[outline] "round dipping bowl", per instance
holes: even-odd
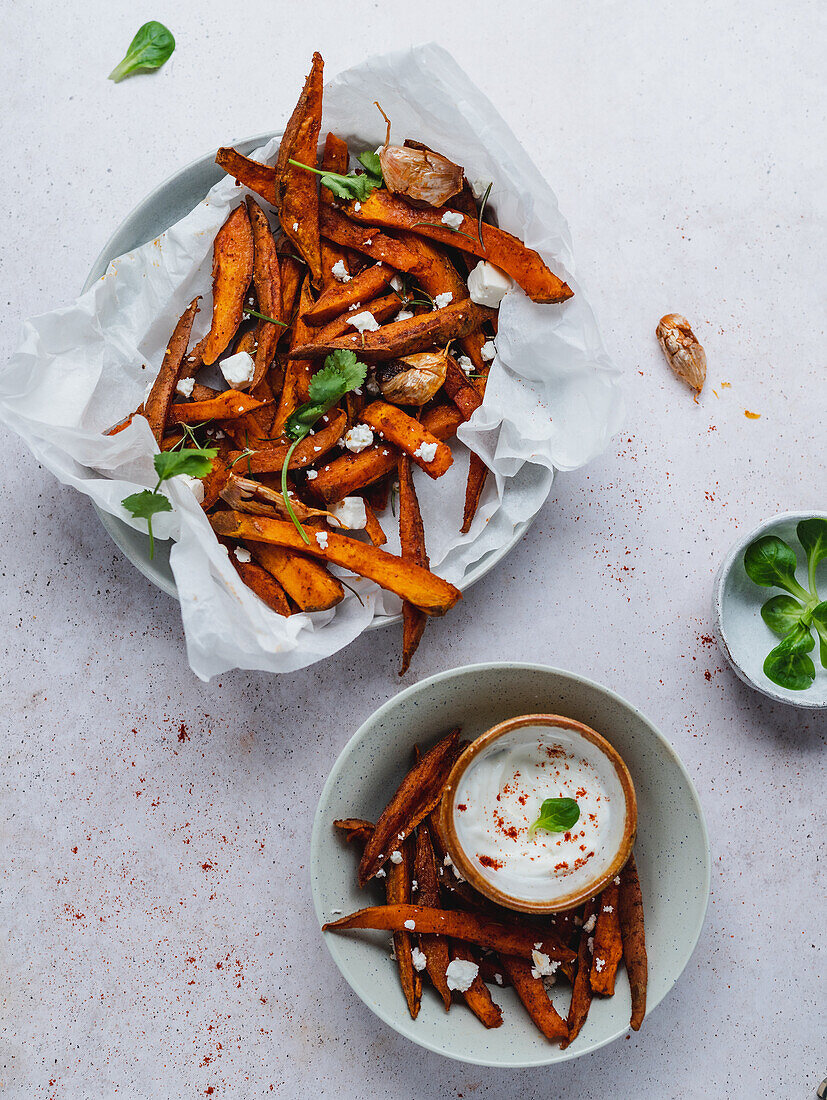
[[[527,913],[544,914],[570,909],[595,896],[620,872],[631,852],[637,829],[637,802],[633,783],[627,767],[615,748],[596,731],[577,721],[560,715],[532,714],[507,719],[485,732],[468,746],[456,762],[449,776],[441,806],[440,834],[456,870],[478,891],[501,906]],[[549,759],[559,750],[583,758],[594,771],[613,805],[607,824],[608,830],[592,860],[562,877],[550,877],[548,893],[537,881],[521,893],[495,868],[487,868],[463,846],[466,818],[457,816],[471,814],[472,807],[459,811],[464,781],[472,777],[474,771],[509,749],[517,750],[539,743],[548,748]],[[555,786],[549,774],[550,798]]]

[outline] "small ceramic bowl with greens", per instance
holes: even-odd
[[[715,580],[713,604],[719,644],[737,675],[745,682],[775,700],[803,708],[816,709],[827,708],[827,515],[810,512],[788,512],[769,519],[730,549]]]

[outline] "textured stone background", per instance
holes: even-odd
[[[21,316],[50,309],[75,295],[100,247],[128,210],[169,174],[212,147],[280,125],[294,102],[313,48],[322,49],[330,75],[372,52],[436,38],[480,82],[556,188],[609,349],[625,370],[630,410],[626,429],[602,460],[559,481],[524,542],[443,621],[430,625],[411,678],[475,660],[536,659],[591,675],[630,698],[670,736],[699,787],[710,827],[714,865],[711,903],[702,939],[680,983],[637,1036],[556,1069],[511,1073],[465,1067],[422,1052],[381,1025],[333,971],[311,909],[306,864],[311,817],[326,773],[355,727],[398,688],[396,631],[370,634],[325,664],[288,678],[234,672],[203,686],[188,670],[176,604],[152,588],[112,547],[85,500],[55,483],[12,438],[3,438],[2,643],[5,681],[0,706],[4,753],[2,1096],[27,1098],[328,1097],[441,1098],[810,1096],[826,1071],[824,1002],[824,719],[769,704],[733,677],[710,639],[710,585],[719,559],[737,534],[777,510],[824,506],[823,201],[823,119],[819,103],[824,29],[816,2],[616,3],[421,3],[408,9],[360,0],[289,5],[252,0],[235,10],[211,0],[162,0],[144,11],[118,0],[61,5],[36,0],[7,9],[0,51],[6,192],[0,213],[1,354],[14,348]],[[710,358],[709,386],[699,404],[668,373],[652,334],[658,317],[673,309],[690,316]],[[104,79],[141,22],[151,16],[169,23],[179,43],[162,73],[113,86]]]

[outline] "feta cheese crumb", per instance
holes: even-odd
[[[436,295],[433,300],[435,309],[440,309],[446,307],[453,299],[453,293],[447,290],[446,292]]]
[[[443,865],[447,867],[453,866],[452,861],[450,856],[446,854],[443,861]]]
[[[413,947],[411,953],[412,963],[415,970],[420,971],[424,970],[426,966],[426,956],[419,948]]]
[[[331,910],[331,914],[334,915],[339,915],[343,914],[343,910],[339,908],[335,908]]]
[[[219,362],[220,369],[228,385],[236,389],[241,389],[252,381],[255,369],[253,358],[246,352],[241,351]]]
[[[407,930],[411,931],[415,930],[416,925],[414,920],[409,919],[404,922],[404,926]]]
[[[318,471],[311,469],[306,472],[307,480],[315,480],[318,475]]]
[[[419,458],[426,463],[431,463],[435,458],[437,451],[437,443],[433,442],[422,442],[414,452],[414,457]]]
[[[478,200],[482,200],[489,186],[491,181],[478,178],[471,182],[470,185],[474,197]]]
[[[620,876],[616,876],[614,880],[614,883],[619,886],[621,881]]]
[[[456,230],[462,226],[463,222],[463,216],[459,211],[448,210],[443,213],[441,220],[442,223],[451,229]]]
[[[466,375],[470,375],[474,369],[472,361],[467,355],[460,355],[457,361],[460,367]]]
[[[493,340],[488,340],[481,346],[481,356],[484,362],[491,362],[496,356],[496,346]]]
[[[357,201],[354,204],[354,211],[358,213],[361,209],[361,202]]]
[[[344,437],[344,444],[347,449],[354,453],[360,453],[373,443],[373,432],[366,424],[357,424],[348,430]]]
[[[294,221],[292,228],[293,232],[298,232],[299,226],[298,222]]]
[[[398,293],[401,293],[403,289],[403,283],[401,277],[397,274],[390,279],[389,286]]]
[[[380,868],[376,873],[375,878],[386,878],[386,872],[384,868]]]
[[[583,931],[589,934],[593,931],[596,923],[596,914],[592,914],[583,924]]]
[[[594,938],[590,936],[588,939],[587,944],[589,952],[593,955],[594,951]]]
[[[602,957],[597,957],[594,961],[594,965],[597,972],[600,973],[604,969],[605,965],[605,961]]]
[[[607,913],[611,913],[614,911],[614,907],[610,905],[607,905],[603,906],[603,912]]]
[[[412,879],[411,884],[411,891],[413,892],[417,891],[419,887],[418,880],[414,879]]]
[[[199,504],[204,502],[204,487],[203,482],[199,479],[186,474],[176,475],[175,480],[190,490]]]
[[[532,971],[532,977],[537,978],[556,975],[555,974],[560,964],[558,960],[551,960],[549,955],[535,949],[532,953],[532,960],[534,964]]]
[[[494,975],[494,979],[497,985],[502,986],[503,984],[503,977],[501,973],[495,971]]]
[[[321,549],[326,549],[328,545],[328,533],[325,531],[318,531],[315,535],[317,543]]]
[[[539,950],[542,946],[542,942],[538,942],[538,943],[533,944],[534,950]]]
[[[394,321],[401,321],[413,318],[414,314],[413,312],[406,309],[402,309],[394,316]]]
[[[252,556],[249,550],[241,546],[236,546],[233,551],[235,558],[242,563],[248,563],[252,560]]]
[[[366,310],[360,313],[355,314],[350,318],[348,323],[357,329],[360,334],[366,331],[375,331],[379,329],[380,325],[371,312]]]
[[[448,988],[460,992],[465,992],[469,989],[479,972],[479,966],[473,962],[461,959],[453,959],[446,969],[446,981]]]
[[[176,393],[186,398],[191,397],[195,383],[194,377],[180,379],[176,385]]]
[[[346,267],[343,260],[340,258],[331,268],[331,272],[338,281],[345,283],[351,280],[351,276]]]
[[[344,498],[330,508],[331,516],[327,522],[333,521],[333,525],[352,530],[363,530],[367,522],[366,508],[363,498],[356,496],[352,496]]]
[[[403,858],[402,853],[398,850],[394,850],[396,851],[391,852],[390,857],[391,862],[398,865],[402,863]]]
[[[481,260],[469,274],[467,282],[470,297],[474,303],[493,308],[499,307],[502,299],[512,286],[512,281],[503,271],[492,264]]]

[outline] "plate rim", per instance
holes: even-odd
[[[194,159],[172,173],[135,204],[110,235],[90,268],[81,293],[86,293],[120,253],[113,248],[124,227],[160,198],[168,188],[195,171],[202,170],[215,163],[217,148]],[[168,595],[179,601],[175,579],[147,557],[138,557],[133,551],[133,541],[140,533],[117,517],[100,509],[96,502],[91,502],[104,529],[127,560],[145,577]],[[493,568],[506,558],[531,527],[543,506],[535,513],[515,526],[510,538],[499,547],[490,551],[478,560],[458,587],[463,593],[485,577]],[[273,139],[283,135],[283,130],[274,130],[233,142],[233,147],[246,154]],[[369,631],[400,623],[402,619],[401,613],[396,615],[376,615],[365,629]],[[166,561],[173,540],[164,540],[160,545],[164,546],[163,556]]]
[[[326,824],[322,822],[322,808],[357,744],[366,739],[368,726],[382,720],[403,701],[420,691],[461,674],[494,670],[517,670],[556,675],[597,690],[627,709],[650,729],[682,776],[694,804],[703,842],[703,908],[675,978],[656,1000],[647,999],[646,1018],[672,992],[695,951],[706,921],[711,891],[711,851],[708,827],[700,798],[692,777],[672,744],[640,709],[612,689],[588,677],[570,670],[534,662],[508,661],[490,661],[458,666],[434,674],[404,688],[374,710],[351,736],[340,751],[327,776],[318,799],[311,832],[309,859],[310,885],[314,911],[319,923],[319,933],[338,970],[350,988],[363,1004],[397,1034],[411,1042],[441,1056],[462,1063],[502,1069],[526,1069],[558,1064],[595,1052],[616,1041],[630,1029],[628,1024],[586,1049],[578,1050],[573,1046],[560,1050],[549,1047],[549,1056],[528,1060],[495,1060],[447,1051],[422,1037],[414,1037],[402,1031],[385,1011],[366,1001],[354,987],[339,962],[332,940],[320,930],[325,919],[317,889],[318,873],[318,854],[325,845],[324,835]]]

